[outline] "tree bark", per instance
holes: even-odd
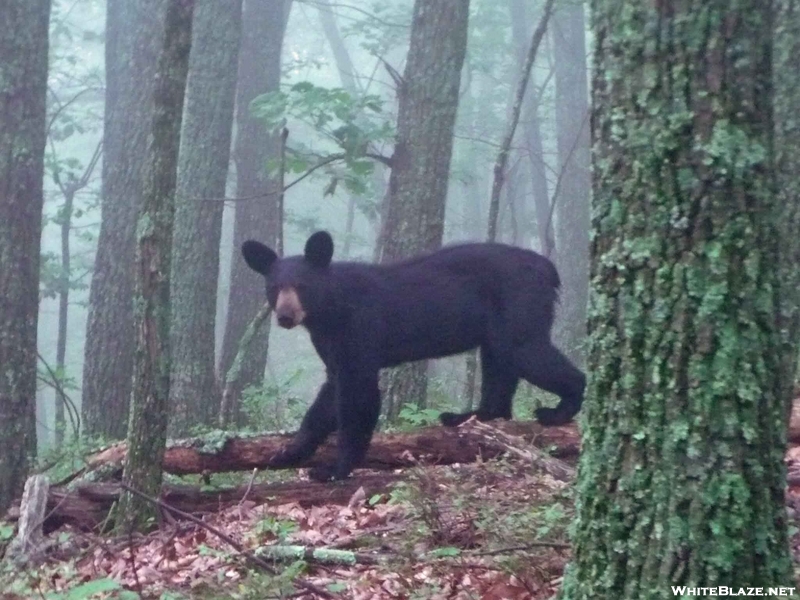
[[[228,307],[219,371],[224,378],[233,364],[240,339],[265,300],[262,278],[256,277],[241,258],[240,247],[243,241],[253,238],[275,247],[280,227],[278,211],[279,196],[276,182],[267,172],[268,161],[278,159],[280,147],[280,134],[270,135],[262,123],[250,115],[249,105],[256,96],[278,90],[280,81],[281,51],[291,0],[245,0],[243,8],[243,24],[236,95],[236,137],[234,143],[237,199],[235,206],[233,246]],[[265,329],[253,342],[250,352],[243,361],[238,387],[233,391],[231,409],[234,422],[240,419],[240,393],[245,387],[261,384],[266,364],[270,324],[267,320]]]
[[[556,115],[559,178],[552,201],[555,205],[556,219],[555,223],[557,244],[562,250],[555,258],[562,282],[560,308],[554,331],[554,341],[578,367],[584,364],[589,276],[589,242],[591,185],[590,166],[590,126],[588,116],[588,96],[584,9],[583,2],[570,2],[562,4],[554,15],[551,29],[555,67]]]
[[[134,282],[135,229],[142,192],[141,175],[152,114],[152,95],[155,78],[156,54],[163,25],[164,0],[108,0],[106,20],[106,90],[104,124],[104,151],[102,171],[101,223],[90,293],[81,397],[84,433],[118,440],[126,437],[134,358],[133,296]]]
[[[0,165],[0,312],[0,474],[0,513],[4,512],[13,498],[22,492],[30,462],[36,454],[36,430],[35,425],[40,246],[42,225],[44,158],[46,138],[46,102],[49,46],[48,33],[51,5],[50,0],[9,0],[4,2],[0,22]]]
[[[170,278],[177,170],[181,127],[191,43],[194,0],[168,0],[157,62],[153,117],[143,172],[143,192],[137,227],[135,298],[134,322],[136,337],[133,384],[128,439],[129,454],[123,475],[124,484],[148,494],[157,494],[162,486],[162,460],[166,443],[170,378]],[[120,500],[120,529],[126,531],[144,526],[154,514],[154,507],[137,496],[127,493]]]
[[[671,598],[670,586],[776,586],[793,584],[784,501],[785,485],[786,404],[779,313],[781,222],[784,214],[774,186],[772,60],[773,4],[759,0],[662,2],[593,0],[594,66],[593,82],[594,193],[589,354],[590,381],[585,405],[573,564],[567,570],[561,597],[572,600]]]
[[[184,435],[194,425],[211,423],[218,414],[221,393],[215,374],[215,324],[222,215],[230,155],[243,0],[198,0],[195,12],[184,118],[178,167],[171,295],[172,313],[171,347],[172,355],[170,394],[171,417],[169,430],[172,435]]]
[[[776,159],[779,196],[784,212],[783,225],[782,261],[783,275],[781,292],[782,300],[782,320],[786,377],[786,397],[791,398],[796,377],[800,339],[800,271],[798,267],[800,263],[800,154],[797,150],[800,146],[800,121],[797,117],[800,112],[800,78],[797,74],[796,62],[800,52],[800,0],[778,0],[775,39],[775,83]],[[786,409],[791,412],[791,403]]]
[[[461,72],[466,51],[469,5],[469,0],[444,0],[434,3],[416,0],[413,13],[410,45],[399,96],[397,133],[389,183],[388,209],[384,229],[381,263],[393,262],[419,253],[433,251],[441,246],[444,228],[444,217],[455,121],[458,105]],[[427,393],[426,360],[387,370],[381,380],[389,418],[396,416],[404,402],[424,406]]]

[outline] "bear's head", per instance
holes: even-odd
[[[318,315],[324,311],[329,295],[328,291],[329,281],[328,273],[334,249],[333,239],[327,231],[318,231],[310,236],[306,243],[303,255],[279,258],[275,252],[264,244],[254,240],[245,241],[242,245],[242,255],[249,267],[265,277],[267,301],[274,310],[279,326],[290,329],[305,322],[310,315]]]

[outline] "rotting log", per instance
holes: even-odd
[[[216,490],[202,490],[197,487],[185,485],[164,485],[161,500],[168,505],[191,514],[212,513],[236,505],[244,499],[259,504],[267,502],[274,504],[296,503],[305,508],[327,504],[346,505],[359,488],[363,487],[366,498],[389,491],[391,485],[402,478],[400,474],[380,473],[327,484],[305,481],[235,487]],[[113,504],[119,497],[120,487],[119,483],[81,483],[68,490],[64,488],[50,488],[44,528],[48,533],[67,523],[84,531],[92,531],[104,522]],[[12,520],[18,518],[20,510],[12,509],[7,516]]]
[[[479,458],[486,459],[496,458],[507,451],[507,447],[468,427],[454,428],[432,426],[405,433],[384,433],[375,435],[364,463],[359,468],[385,470],[421,465],[442,465],[473,462]],[[165,454],[163,467],[166,472],[177,475],[246,471],[254,469],[269,469],[268,461],[291,438],[291,434],[241,435],[218,432],[201,437],[175,441],[169,444]],[[539,448],[550,450],[552,456],[568,461],[577,458],[580,445],[580,436],[574,423],[565,426],[545,428],[533,421],[493,421],[490,425],[511,436],[517,436]],[[125,443],[119,443],[90,457],[87,468],[71,477],[69,481],[78,477],[88,478],[102,469],[107,477],[113,480],[115,471],[121,470],[127,452]],[[334,434],[311,458],[297,466],[310,467],[332,463],[336,458],[336,437]]]

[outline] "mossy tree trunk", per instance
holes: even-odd
[[[244,240],[254,238],[272,246],[276,245],[280,225],[278,205],[278,178],[269,177],[268,164],[278,161],[281,145],[280,134],[270,135],[263,123],[250,115],[250,104],[256,96],[278,90],[281,77],[281,53],[286,25],[291,7],[291,0],[245,0],[243,8],[243,22],[236,95],[236,137],[233,151],[236,168],[236,195],[231,270],[226,322],[219,366],[223,382],[234,363],[241,338],[265,301],[263,279],[255,277],[241,257],[240,248]],[[240,420],[240,393],[245,387],[261,384],[266,366],[270,325],[270,321],[254,339],[242,363],[238,383],[231,395],[229,422]]]
[[[445,206],[462,68],[466,51],[469,10],[469,0],[443,0],[434,3],[423,0],[416,0],[413,12],[410,45],[402,83],[398,90],[399,101],[397,130],[390,177],[387,218],[384,224],[381,262],[386,263],[440,248],[443,239]],[[381,379],[388,416],[394,417],[405,402],[424,406],[427,392],[427,361],[420,361],[388,370]]]
[[[595,70],[593,79],[594,195],[588,370],[591,374],[585,407],[573,561],[566,574],[561,598],[573,600],[673,598],[670,586],[792,586],[784,496],[786,373],[781,357],[780,302],[780,222],[783,212],[774,187],[772,80],[772,3],[760,0],[708,1],[642,3],[634,0],[594,0],[592,4]]]
[[[164,0],[107,0],[105,61],[106,83],[102,177],[101,223],[90,292],[82,386],[82,419],[85,433],[115,439],[125,438],[127,431],[134,353],[133,307],[135,236],[137,213],[141,200],[141,174],[152,114],[152,95],[155,78],[156,57],[163,20]]]
[[[198,0],[194,15],[193,34],[178,170],[171,292],[172,318],[171,342],[170,429],[173,435],[184,435],[192,425],[211,423],[217,415],[221,394],[215,374],[215,324],[222,213],[229,165],[243,0]]]
[[[800,78],[797,67],[797,58],[800,54],[800,0],[776,0],[777,12],[775,38],[775,89],[776,153],[779,197],[784,211],[784,235],[782,243],[783,257],[782,261],[784,300],[782,307],[785,367],[789,374],[786,378],[787,418],[791,410],[792,389],[795,383],[800,341],[800,267],[800,174],[800,92]]]
[[[555,203],[555,231],[559,251],[554,258],[562,280],[561,299],[553,334],[555,343],[579,366],[584,365],[589,275],[589,242],[591,185],[590,162],[590,138],[584,8],[583,2],[562,2],[554,15],[550,30],[553,50],[556,100],[555,108],[559,173],[552,202]]]
[[[182,117],[191,43],[194,0],[168,0],[164,20],[163,34],[159,44],[154,99],[154,109],[143,173],[143,196],[137,224],[134,317],[136,337],[133,386],[128,434],[128,454],[123,473],[123,482],[133,488],[155,497],[160,494],[162,479],[162,461],[166,444],[170,379],[170,273],[178,157]],[[126,493],[121,496],[118,526],[123,530],[144,527],[156,509],[138,496]]]
[[[11,0],[4,3],[0,25],[0,170],[0,315],[0,514],[4,514],[13,499],[22,492],[29,465],[36,453],[36,430],[35,425],[40,242],[42,225],[44,158],[46,135],[46,101],[49,45],[48,34],[51,5],[50,0]]]

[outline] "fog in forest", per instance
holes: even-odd
[[[322,228],[332,233],[336,246],[334,260],[375,261],[389,176],[388,164],[375,159],[329,160],[342,152],[342,131],[356,125],[371,154],[391,158],[397,119],[398,90],[406,64],[413,3],[406,0],[360,6],[325,2],[290,2],[280,56],[280,101],[260,94],[250,111],[261,112],[260,128],[274,127],[283,116],[287,130],[284,214],[285,255],[301,253],[308,234]],[[45,373],[39,386],[37,416],[40,449],[52,444],[56,394],[46,368],[52,369],[80,413],[89,297],[100,229],[101,175],[107,152],[103,154],[105,2],[56,2],[52,14],[48,110],[51,120],[47,145],[45,223],[42,241],[42,296],[38,338]],[[552,21],[538,51],[508,159],[498,216],[498,241],[538,250],[559,261],[565,281],[585,275],[589,193],[588,164],[587,53],[582,8],[563,8]],[[494,163],[509,119],[530,39],[542,8],[517,0],[499,3],[477,0],[470,5],[467,51],[462,70],[446,200],[443,242],[486,241]],[[305,332],[271,327],[264,382],[249,392],[274,413],[256,425],[292,428],[324,378],[324,370]],[[180,203],[223,205],[215,321],[215,358],[218,370],[228,313],[232,261],[242,261],[233,239],[234,214],[239,206],[274,201],[270,198],[240,198],[237,193],[236,162],[232,155],[227,177],[226,198],[179,198]],[[427,403],[432,408],[463,405],[466,376],[463,356],[430,361]],[[69,194],[75,195],[69,226],[69,306],[63,369],[58,367],[59,297],[65,203]],[[243,31],[275,19],[280,1],[246,2]],[[517,410],[526,415],[545,397],[541,391],[521,385]],[[583,339],[561,328],[561,344],[577,346]],[[213,36],[193,40],[193,53],[214,42]],[[559,311],[574,314],[569,290]],[[260,279],[253,273],[251,289],[263,289]],[[275,153],[262,168],[276,170]],[[264,12],[261,20],[248,20],[248,13]],[[174,271],[197,268],[175,262]],[[118,27],[131,28],[137,24],[124,21]],[[286,111],[275,112],[281,100]],[[255,66],[239,63],[241,71]],[[259,238],[268,243],[269,231]]]

